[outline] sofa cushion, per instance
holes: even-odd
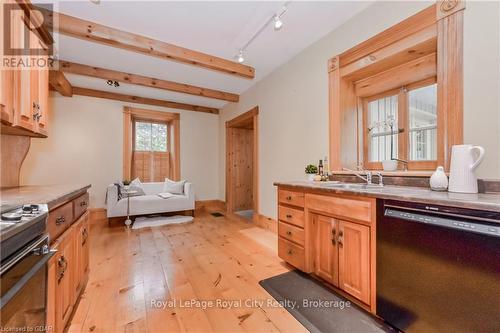
[[[152,214],[164,212],[188,210],[193,209],[189,197],[182,195],[174,195],[170,198],[164,199],[155,194],[148,195],[145,195],[121,199],[117,202],[116,207],[117,210],[122,211],[126,214],[127,200],[130,200],[130,215],[135,215]]]
[[[165,181],[162,192],[168,192],[174,194],[178,194],[180,195],[184,194],[184,185],[186,182],[186,180],[182,180],[178,182],[165,178]]]

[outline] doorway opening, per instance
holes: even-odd
[[[226,122],[226,202],[227,212],[237,214],[247,219],[251,220],[255,219],[258,213],[258,115],[259,109],[256,107],[243,114]]]

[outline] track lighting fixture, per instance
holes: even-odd
[[[283,25],[283,22],[281,20],[280,15],[276,14],[274,17],[274,30],[276,30],[276,31],[281,29]]]
[[[119,82],[111,80],[107,80],[106,83],[110,86],[118,87],[120,86]]]
[[[238,62],[239,63],[243,63],[245,60],[243,54],[243,49],[240,49],[236,58]]]

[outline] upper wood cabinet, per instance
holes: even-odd
[[[18,68],[10,70],[2,69],[0,79],[0,100],[2,129],[2,133],[7,134],[23,135],[37,137],[46,137],[47,135],[49,105],[48,101],[49,87],[48,75],[50,70],[46,67],[35,67],[28,68]],[[13,10],[11,14],[10,41],[13,48],[21,48],[26,45],[24,38],[26,30],[28,31],[30,48],[41,50],[42,56],[40,57],[46,61],[37,61],[37,63],[48,64],[48,47],[39,37],[35,32],[30,30],[29,23],[23,10]]]

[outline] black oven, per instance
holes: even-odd
[[[49,259],[53,256],[54,252],[49,249],[49,240],[48,233],[36,238],[3,261],[2,260],[0,271],[0,286],[1,292],[0,296],[1,322],[0,331],[5,332],[27,332],[46,331],[47,277],[47,264]]]

